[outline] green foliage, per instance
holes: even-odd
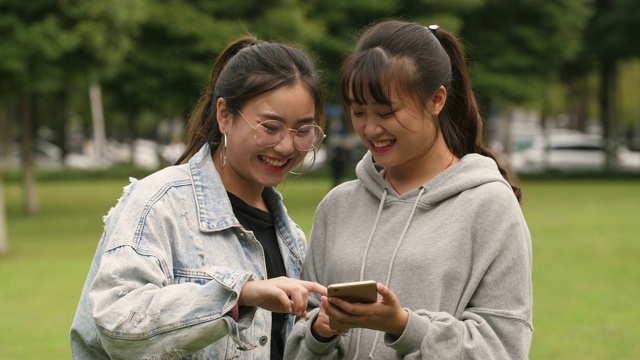
[[[637,45],[637,34],[640,33],[640,8],[636,0],[595,0],[595,6],[596,12],[591,19],[585,36],[586,40],[584,44],[587,53],[595,55],[598,58],[621,59],[640,56],[640,49]]]
[[[435,23],[460,35],[469,52],[472,82],[484,105],[522,105],[541,104],[548,95],[548,84],[577,77],[584,78],[593,70],[598,58],[631,58],[640,55],[635,37],[640,30],[640,9],[633,0],[568,0],[564,1],[496,0],[351,0],[238,0],[232,1],[188,0],[96,0],[90,1],[68,0],[2,0],[0,4],[0,97],[10,110],[16,107],[16,89],[25,89],[47,99],[37,102],[50,104],[34,113],[41,118],[35,122],[58,128],[49,117],[43,118],[38,114],[64,113],[77,119],[87,116],[87,83],[97,78],[102,82],[108,134],[143,130],[135,123],[140,114],[152,114],[153,123],[168,118],[185,118],[194,106],[208,78],[215,57],[229,41],[248,32],[263,40],[276,40],[300,45],[316,59],[325,79],[329,102],[334,102],[337,73],[342,59],[354,45],[359,31],[365,26],[382,19],[395,18],[414,20],[426,25]]]
[[[323,35],[322,24],[309,20],[306,12],[309,8],[301,1],[263,1],[258,8],[255,2],[245,1],[234,2],[188,1],[173,1],[165,2],[151,2],[148,8],[148,16],[139,33],[134,39],[135,51],[130,53],[120,67],[117,76],[105,84],[110,103],[116,111],[131,112],[135,117],[142,112],[156,112],[158,119],[178,117],[185,118],[195,105],[202,89],[208,84],[210,71],[216,56],[231,41],[241,35],[250,33],[262,40],[276,40],[303,45],[312,44]]]
[[[113,73],[131,47],[130,37],[144,17],[145,1],[111,0],[79,1],[62,1],[32,0],[27,3],[20,1],[7,1],[0,3],[0,36],[3,40],[0,49],[3,55],[0,59],[0,71],[11,80],[10,85],[22,88],[32,87],[36,90],[51,91],[50,87],[41,85],[55,79],[57,87],[61,87],[66,79],[60,73],[64,71],[89,73],[93,72],[100,75]]]
[[[70,26],[69,30],[77,39],[77,45],[69,57],[73,58],[73,65],[84,64],[80,69],[74,69],[75,71],[84,69],[101,77],[107,77],[115,73],[129,51],[133,50],[133,43],[132,38],[137,32],[141,23],[146,19],[147,0],[132,1],[128,0],[100,0],[98,1],[78,1],[72,6],[65,6],[60,9]]]
[[[580,0],[544,2],[523,0],[509,1],[490,0],[476,11],[468,13],[464,16],[464,24],[461,34],[472,56],[471,73],[475,87],[480,94],[491,99],[495,103],[511,103],[520,104],[529,100],[541,97],[548,83],[554,79],[564,61],[574,56],[581,43],[581,35],[590,13],[589,0]]]
[[[530,359],[630,359],[640,352],[636,329],[640,310],[636,303],[640,293],[638,283],[640,272],[637,262],[640,251],[637,216],[640,211],[640,181],[531,181],[522,182],[524,194],[523,209],[533,238],[534,334]],[[115,203],[128,183],[125,173],[119,179],[64,182],[40,181],[41,213],[32,218],[22,214],[19,183],[5,183],[10,244],[10,254],[0,258],[0,277],[3,281],[0,302],[0,359],[70,359],[68,333],[77,304],[103,225],[101,219]],[[308,178],[304,176],[291,178],[281,187],[289,213],[306,233],[310,233],[315,207],[331,186],[328,178]]]

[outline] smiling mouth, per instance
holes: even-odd
[[[289,159],[277,159],[269,158],[262,156],[258,156],[261,161],[267,165],[273,167],[284,167],[289,161]]]
[[[376,148],[382,148],[387,147],[395,143],[395,140],[387,140],[383,141],[370,141],[371,144]]]

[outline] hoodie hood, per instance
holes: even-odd
[[[388,198],[412,199],[421,194],[418,203],[424,206],[431,206],[457,195],[466,190],[474,188],[487,183],[496,182],[502,183],[511,190],[511,186],[506,181],[499,172],[495,161],[487,157],[477,154],[468,154],[459,161],[418,188],[399,195],[387,184],[382,175],[382,168],[375,163],[370,152],[367,152],[363,158],[356,166],[356,176],[364,184],[365,189],[380,200],[386,189]]]

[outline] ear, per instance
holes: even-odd
[[[430,108],[433,116],[437,116],[442,110],[446,102],[447,94],[445,87],[442,84],[435,92],[430,100],[431,104]]]
[[[223,133],[225,132],[231,121],[231,116],[226,105],[226,101],[221,97],[216,101],[216,117],[220,131]]]

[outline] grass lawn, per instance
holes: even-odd
[[[533,237],[534,259],[534,338],[530,359],[631,359],[640,356],[640,308],[636,303],[640,295],[640,181],[576,181],[530,181],[523,183],[525,198],[523,206]],[[0,359],[69,359],[68,332],[82,287],[102,229],[101,217],[115,204],[127,180],[91,180],[87,181],[39,181],[38,186],[40,213],[29,218],[22,213],[21,188],[18,183],[5,183],[10,244],[10,254],[0,258]],[[290,179],[282,190],[289,213],[308,234],[311,228],[315,207],[330,187],[328,179],[303,177]]]

